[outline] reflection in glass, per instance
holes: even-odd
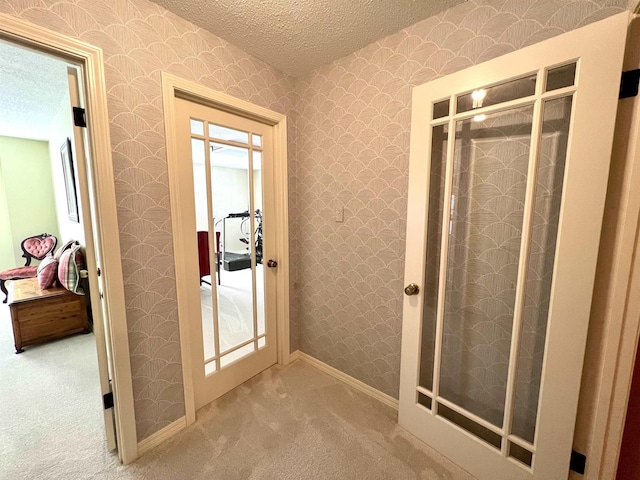
[[[211,187],[215,230],[220,242],[221,259],[222,267],[219,272],[219,283],[217,291],[220,338],[220,347],[223,352],[254,337],[253,325],[254,309],[252,267],[254,256],[250,217],[249,149],[237,147],[211,142]]]
[[[262,151],[253,151],[253,189],[254,211],[253,225],[254,239],[256,254],[256,295],[257,317],[257,335],[265,334],[265,304],[264,300],[265,282],[263,263],[263,250],[264,246],[263,241],[263,207],[262,184]]]
[[[209,137],[220,140],[231,141],[248,145],[249,141],[249,134],[245,132],[230,128],[218,125],[213,124],[209,124]]]
[[[197,135],[204,135],[204,123],[203,121],[191,119],[190,121],[191,133]]]
[[[452,196],[447,206],[451,212],[447,258],[446,288],[440,378],[440,395],[498,427],[503,421],[518,269],[532,125],[533,105],[486,115],[483,121],[466,120],[457,122],[453,164]]]
[[[266,339],[256,337],[265,333],[265,279],[262,264],[263,239],[262,230],[263,207],[262,188],[262,152],[243,147],[192,138],[194,193],[200,275],[205,374],[211,374],[266,345]],[[207,130],[210,135],[229,141],[248,143],[250,134],[222,126],[209,124]],[[261,143],[261,136],[253,134],[252,143]]]
[[[450,100],[449,99],[434,103],[433,108],[433,119],[438,119],[449,115],[449,110]]]
[[[429,390],[433,389],[434,350],[438,299],[441,242],[442,234],[442,222],[445,200],[444,196],[448,131],[447,125],[433,127],[432,132],[431,162],[430,171],[426,254],[425,277],[423,282],[424,296],[422,327],[421,354],[419,381],[419,385]]]
[[[194,192],[196,223],[196,229],[198,233],[199,241],[199,251],[208,260],[211,247],[207,233],[209,229],[208,210],[208,203],[206,167],[206,146],[204,140],[191,138],[194,182]],[[203,327],[203,339],[204,355],[205,359],[209,359],[215,356],[215,331],[214,327],[216,307],[208,289],[209,294],[202,295],[201,307]],[[215,270],[215,263],[213,266]]]
[[[456,113],[462,113],[475,109],[489,106],[533,95],[535,94],[536,79],[536,75],[534,74],[526,77],[487,87],[477,89],[472,92],[458,96],[457,98]]]
[[[543,108],[543,124],[538,159],[535,198],[528,269],[525,286],[525,301],[522,316],[522,329],[516,376],[516,394],[511,432],[532,443],[534,438],[543,361],[556,246],[572,105],[572,96],[545,101]]]
[[[255,351],[255,347],[254,343],[251,343],[221,357],[221,369],[236,361],[254,352]]]
[[[545,91],[550,91],[574,85],[576,69],[576,63],[574,63],[551,69],[548,70],[547,74],[546,87]]]

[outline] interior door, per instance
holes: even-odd
[[[111,395],[112,389],[111,381],[113,369],[108,334],[109,330],[106,326],[107,308],[102,293],[104,289],[100,272],[101,259],[100,254],[100,244],[96,240],[99,233],[97,230],[96,209],[92,201],[95,197],[90,164],[87,160],[87,141],[85,128],[78,126],[74,126],[74,149],[78,174],[81,212],[85,238],[85,249],[88,273],[90,301],[93,320],[93,331],[96,341],[98,365],[101,392],[103,397]],[[68,67],[68,78],[70,97],[70,108],[84,108],[83,99],[80,67]],[[103,403],[103,411],[107,446],[110,451],[117,449],[114,417],[114,406],[112,401],[110,405]]]
[[[277,362],[275,285],[277,266],[274,255],[275,250],[273,173],[272,156],[272,127],[259,122],[185,100],[176,99],[176,113],[178,144],[185,177],[180,183],[194,208],[183,212],[187,241],[191,246],[183,255],[189,277],[188,293],[189,299],[189,324],[195,405],[197,410]]]
[[[413,99],[409,192],[399,418],[399,424],[480,479],[567,479],[604,204],[623,51],[629,16],[624,13],[414,88]]]

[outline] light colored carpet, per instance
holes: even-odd
[[[76,335],[41,345],[25,347],[25,351],[19,355],[15,354],[9,309],[6,304],[0,304],[0,479],[79,479],[90,478],[108,466],[115,467],[118,463],[117,457],[106,450],[94,334]]]
[[[287,367],[274,366],[199,411],[196,423],[129,466],[119,465],[115,456],[105,451],[93,339],[91,335],[81,335],[29,349],[19,356],[14,354],[7,308],[3,306],[0,314],[0,479],[11,479],[201,480],[276,479],[280,480],[361,479],[373,480],[422,479],[473,480],[470,476],[399,427],[393,410],[307,364],[299,361]]]

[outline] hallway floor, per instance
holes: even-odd
[[[198,419],[195,424],[129,466],[119,465],[115,456],[98,447],[95,441],[73,438],[82,424],[74,425],[70,422],[68,431],[60,425],[55,432],[40,434],[53,437],[57,442],[42,446],[25,437],[19,424],[12,432],[3,431],[20,442],[12,442],[16,448],[10,456],[5,442],[0,461],[0,478],[61,479],[173,480],[298,479],[435,479],[472,480],[470,476],[430,449],[399,427],[393,410],[305,363],[298,361],[287,367],[273,366],[198,412]],[[57,400],[46,404],[31,420],[32,432],[36,432],[39,424],[45,433],[50,417],[56,410]],[[102,442],[103,432],[93,425],[94,438]],[[88,337],[83,335],[67,339],[79,341]],[[4,402],[8,401],[9,393],[4,391]],[[26,448],[18,452],[21,442]],[[3,328],[3,336],[10,332]]]
[[[258,479],[346,479],[388,480],[393,479],[433,479],[472,480],[470,476],[399,427],[393,410],[305,363],[298,361],[287,367],[274,366],[198,412],[198,420],[195,424],[130,466],[110,469],[99,478],[176,480],[219,479],[223,480]]]

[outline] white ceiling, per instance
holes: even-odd
[[[467,0],[187,0],[151,0],[176,14],[228,41],[234,45],[284,72],[296,77],[303,75],[318,67],[354,52],[370,43]]]
[[[57,112],[68,102],[67,63],[53,57],[2,41],[0,43],[0,136],[7,136],[43,140],[48,140],[52,122]]]

